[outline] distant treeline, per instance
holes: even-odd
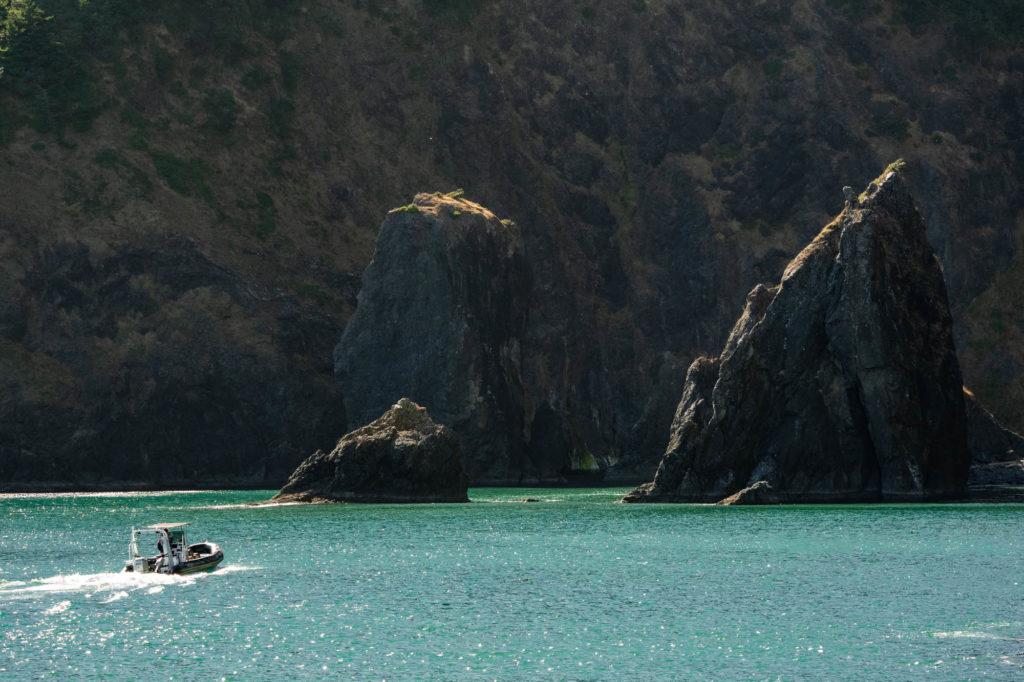
[[[66,129],[84,130],[107,105],[107,94],[97,87],[99,79],[98,63],[116,65],[126,46],[140,43],[145,25],[162,23],[196,55],[209,54],[230,63],[252,56],[254,48],[249,37],[254,32],[278,42],[291,34],[291,20],[300,4],[293,0],[51,0],[0,0],[0,94],[14,94],[27,105],[28,118],[14,113],[10,107],[0,108],[0,140],[12,128],[28,122],[40,133],[54,132],[61,136]]]
[[[84,130],[109,103],[109,94],[99,87],[99,64],[113,65],[109,70],[118,75],[118,61],[126,46],[140,44],[145,25],[161,23],[196,56],[208,55],[232,64],[254,56],[256,50],[250,37],[255,33],[276,43],[290,36],[299,0],[20,0],[0,0],[0,145],[20,126],[30,124],[41,133],[56,133],[60,139],[66,129]],[[944,24],[949,25],[949,47],[959,59],[971,60],[984,47],[1011,49],[1024,46],[1024,13],[1018,0],[896,0],[892,6],[892,20],[913,32]],[[422,0],[422,9],[431,16],[443,16],[460,23],[469,22],[489,0]],[[882,12],[884,5],[875,0],[827,0],[856,20]],[[393,0],[349,0],[354,8],[375,16],[394,17],[397,10]],[[18,106],[12,106],[11,95],[18,99]],[[158,50],[153,59],[158,62],[161,55]]]

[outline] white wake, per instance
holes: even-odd
[[[50,615],[62,613],[70,608],[71,604],[67,597],[85,598],[101,604],[109,604],[128,598],[133,594],[156,595],[168,589],[185,588],[195,584],[196,582],[248,571],[257,570],[261,567],[230,565],[212,571],[181,575],[170,575],[155,573],[116,572],[89,574],[70,574],[25,581],[0,581],[0,601],[21,599],[55,597],[59,600],[45,612]]]

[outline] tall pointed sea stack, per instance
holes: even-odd
[[[952,324],[941,269],[925,234],[925,226],[897,168],[890,168],[859,197],[850,198],[845,209],[788,265],[778,286],[755,286],[718,359],[699,358],[691,365],[673,424],[669,446],[653,481],[627,495],[626,501],[719,501],[761,481],[768,482],[774,500],[800,502],[939,499],[964,492],[969,465],[961,375],[952,338]]]

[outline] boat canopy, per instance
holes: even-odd
[[[153,531],[173,529],[190,525],[190,522],[181,522],[179,523],[159,523],[140,528],[137,530],[144,531]]]
[[[167,538],[172,548],[176,546],[183,546],[187,544],[186,535],[186,527],[191,524],[186,523],[163,523],[153,524],[140,528],[133,528],[132,552],[137,552],[135,545],[135,539],[145,534],[153,533]]]

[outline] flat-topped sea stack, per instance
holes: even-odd
[[[527,320],[529,278],[519,228],[512,222],[499,220],[491,211],[454,193],[418,194],[411,205],[390,211],[380,228],[374,258],[365,272],[356,310],[335,350],[335,371],[345,397],[345,406],[350,424],[367,423],[402,395],[428,408],[433,416],[460,436],[467,472],[475,482],[517,478],[524,435],[523,385],[520,369],[520,339]]]
[[[317,451],[302,463],[271,502],[303,502],[312,503],[335,502],[391,503],[467,502],[468,483],[463,467],[460,441],[449,429],[434,422],[424,408],[403,397],[377,420],[343,436],[331,453]]]
[[[739,495],[738,501],[817,502],[942,499],[964,495],[970,463],[964,393],[952,335],[952,323],[941,269],[925,233],[925,225],[895,164],[857,197],[847,189],[847,207],[788,265],[778,286],[755,286],[718,359],[697,358],[690,368],[671,431],[670,442],[653,481],[634,490],[624,501],[717,502],[764,481],[771,495]]]

